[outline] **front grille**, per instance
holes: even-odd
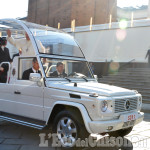
[[[115,113],[125,112],[128,111],[137,109],[138,98],[136,97],[132,98],[128,98],[120,99],[115,99]],[[129,105],[129,109],[128,107]]]

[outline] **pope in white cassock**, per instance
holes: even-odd
[[[8,42],[9,42],[16,47],[19,51],[20,56],[35,56],[35,52],[32,45],[31,41],[27,33],[25,33],[25,38],[19,39],[14,39],[11,35],[11,31],[9,30],[7,30],[7,38]],[[38,49],[39,47],[39,52],[44,53],[45,53],[45,49],[41,42],[39,41],[37,41]]]

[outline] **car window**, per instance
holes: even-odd
[[[18,73],[19,71],[18,78],[20,80],[22,80],[22,76],[24,71],[32,67],[32,59],[34,58],[20,58],[19,61],[19,69]]]
[[[41,58],[42,63],[44,71],[45,71],[45,74],[47,78],[66,78],[64,77],[77,78],[83,77],[88,78],[93,78],[93,75],[91,69],[86,61],[69,60],[63,59],[59,59],[45,58]]]

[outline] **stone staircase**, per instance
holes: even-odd
[[[125,68],[127,69],[123,69],[116,73],[111,75],[111,74],[107,76],[103,76],[103,78],[100,78],[99,81],[100,83],[104,83],[121,87],[129,89],[136,90],[140,93],[142,94],[143,100],[143,104],[149,106],[149,111],[150,109],[150,68]]]

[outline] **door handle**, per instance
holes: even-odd
[[[14,94],[21,94],[21,92],[17,91],[15,91]]]

